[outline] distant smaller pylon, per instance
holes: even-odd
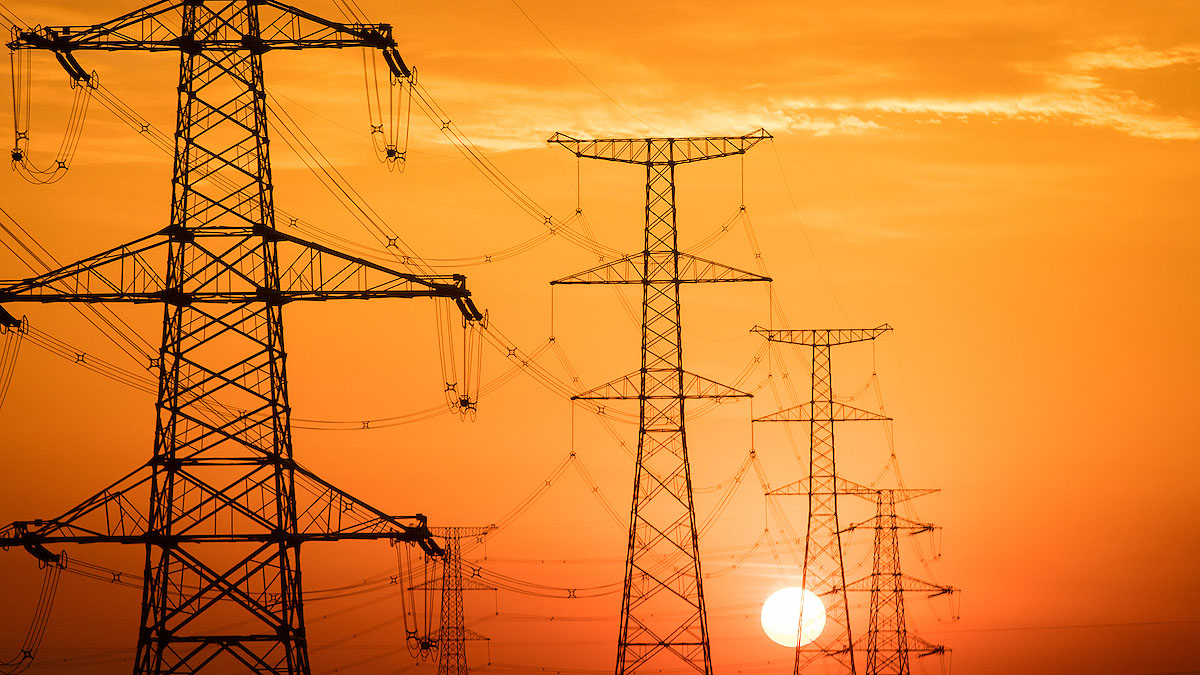
[[[434,527],[429,529],[435,538],[444,538],[441,580],[433,579],[412,589],[430,592],[441,590],[441,622],[438,631],[432,636],[438,648],[438,675],[468,675],[466,644],[467,640],[489,640],[489,638],[465,626],[463,591],[496,590],[494,586],[487,585],[475,576],[464,577],[462,567],[462,550],[461,541],[463,537],[475,537],[481,540],[496,527],[492,525],[485,527]]]
[[[869,619],[865,645],[860,641],[855,644],[856,651],[865,647],[866,659],[865,675],[911,675],[910,655],[921,657],[948,654],[950,650],[942,645],[935,645],[909,632],[906,621],[904,596],[906,592],[924,592],[930,597],[956,593],[959,589],[933,583],[904,574],[901,570],[899,546],[899,531],[915,534],[934,531],[938,526],[897,516],[896,503],[937,492],[932,489],[881,489],[856,486],[844,488],[844,493],[853,494],[875,502],[877,514],[869,520],[849,526],[845,532],[857,529],[874,529],[873,563],[871,575],[847,585],[847,591],[868,591],[870,595]]]

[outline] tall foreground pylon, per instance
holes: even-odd
[[[743,392],[685,371],[682,362],[680,284],[689,283],[767,281],[771,279],[683,253],[678,248],[675,200],[675,167],[681,164],[741,154],[770,135],[762,130],[736,137],[649,138],[581,140],[557,133],[548,142],[563,145],[577,156],[646,166],[644,250],[550,283],[555,284],[638,284],[643,288],[641,369],[575,397],[588,400],[633,399],[639,400],[639,435],[616,664],[616,675],[632,674],[643,668],[676,667],[682,663],[705,675],[712,673],[685,428],[686,399],[750,396]]]
[[[363,538],[419,542],[429,552],[439,552],[422,516],[391,516],[352,497],[301,467],[293,457],[281,308],[288,302],[386,298],[441,297],[454,299],[467,319],[480,319],[461,276],[419,276],[383,267],[285,234],[275,229],[262,58],[271,49],[364,47],[380,49],[398,77],[406,74],[387,24],[339,24],[271,0],[164,0],[98,25],[43,28],[19,33],[9,49],[48,49],[81,84],[91,78],[73,56],[79,50],[179,51],[177,125],[170,224],[156,233],[35,278],[0,285],[0,302],[159,302],[165,304],[161,349],[154,365],[159,375],[153,457],[144,465],[56,519],[16,522],[0,531],[0,546],[20,545],[47,559],[47,544],[112,542],[145,546],[144,585],[134,673],[198,673],[308,674],[310,670],[300,580],[300,549],[305,542]]]
[[[818,595],[824,604],[826,616],[825,628],[811,645],[797,644],[794,662],[794,674],[799,675],[811,665],[821,673],[855,675],[854,643],[849,617],[840,528],[838,522],[838,496],[859,487],[841,478],[837,473],[833,423],[846,421],[889,420],[885,416],[834,401],[832,383],[831,349],[835,346],[873,340],[892,328],[886,324],[872,329],[752,329],[770,341],[812,347],[812,398],[809,402],[755,419],[754,422],[808,423],[810,431],[809,477],[772,491],[767,495],[799,495],[807,497],[809,503],[802,580],[803,587]]]

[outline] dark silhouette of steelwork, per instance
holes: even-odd
[[[806,495],[809,502],[802,581],[802,586],[819,596],[825,606],[826,624],[820,636],[809,645],[797,644],[793,670],[797,675],[819,659],[824,672],[855,674],[854,643],[849,616],[840,529],[838,523],[838,496],[855,485],[838,477],[835,458],[834,422],[888,420],[885,416],[843,404],[833,399],[831,355],[831,347],[875,339],[892,328],[886,324],[870,329],[775,330],[756,327],[752,329],[770,341],[812,347],[812,401],[758,418],[753,422],[806,422],[810,429],[809,477],[767,493],[769,495]]]
[[[636,672],[660,655],[673,666],[681,662],[706,675],[712,672],[692,491],[685,436],[685,400],[700,398],[745,397],[749,394],[685,371],[682,363],[680,289],[682,283],[771,281],[766,277],[682,253],[678,247],[675,202],[675,167],[680,164],[742,154],[769,135],[762,129],[741,137],[655,138],[579,140],[557,133],[548,142],[562,145],[578,156],[646,166],[644,250],[550,283],[555,284],[639,284],[643,288],[641,369],[574,397],[587,400],[630,399],[639,400],[639,436],[621,614],[616,671],[618,675]]]
[[[463,592],[469,590],[497,590],[494,586],[486,585],[474,577],[463,577],[461,540],[464,536],[481,538],[493,530],[495,526],[483,527],[431,527],[434,536],[445,538],[441,587],[441,623],[437,636],[439,653],[438,660],[438,675],[465,675],[469,672],[466,653],[466,640],[488,640],[489,638],[465,626]]]
[[[422,516],[391,516],[321,480],[293,459],[283,333],[283,305],[297,301],[430,297],[453,298],[467,319],[480,319],[462,276],[419,276],[394,270],[285,234],[275,228],[261,55],[270,50],[357,47],[380,48],[396,76],[407,75],[388,25],[335,23],[272,0],[165,0],[95,26],[42,28],[18,33],[9,48],[51,50],[74,80],[90,80],[73,53],[82,50],[177,51],[181,54],[171,224],[158,232],[35,278],[0,285],[0,302],[164,303],[162,347],[154,365],[159,375],[153,457],[143,466],[55,519],[16,522],[0,531],[0,546],[21,545],[47,562],[52,558],[45,546],[52,543],[125,543],[145,546],[145,575],[134,673],[251,672],[257,674],[310,673],[300,578],[300,549],[305,542],[350,539],[384,539],[419,543],[429,553],[439,553]]]
[[[936,492],[932,489],[874,489],[861,487],[846,489],[851,493],[875,501],[877,514],[870,520],[847,527],[845,531],[860,529],[874,529],[873,565],[870,576],[846,585],[849,591],[869,591],[870,607],[865,649],[866,655],[866,675],[910,675],[910,655],[921,657],[949,653],[944,645],[934,645],[907,630],[904,597],[906,592],[922,592],[932,597],[953,593],[958,589],[933,583],[901,573],[899,533],[903,531],[912,535],[936,530],[936,525],[914,521],[897,515],[896,503]]]

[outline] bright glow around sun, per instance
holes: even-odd
[[[826,623],[825,608],[820,598],[810,591],[797,587],[786,587],[775,592],[764,602],[761,614],[761,622],[765,633],[773,641],[785,647],[797,647],[797,634],[801,616],[801,606],[803,602],[803,628],[799,631],[801,645],[813,642],[821,633]]]

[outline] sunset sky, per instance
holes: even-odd
[[[603,244],[631,253],[641,246],[644,169],[582,159],[545,142],[556,131],[579,137],[741,135],[762,127],[775,136],[744,155],[678,168],[679,232],[684,251],[734,223],[700,255],[743,269],[766,269],[774,283],[703,285],[683,291],[685,368],[730,383],[749,365],[753,402],[727,402],[689,420],[688,439],[699,521],[734,487],[728,506],[700,540],[716,673],[790,673],[792,652],[763,635],[757,613],[769,592],[799,582],[798,550],[787,531],[803,531],[803,500],[767,505],[757,471],[736,474],[752,449],[771,488],[803,477],[807,429],[750,424],[749,419],[807,400],[807,351],[783,349],[752,363],[762,344],[750,327],[896,328],[877,342],[834,350],[834,392],[894,417],[894,444],[905,486],[941,489],[916,503],[915,517],[941,525],[941,558],[923,563],[915,546],[902,548],[905,572],[962,589],[960,621],[942,599],[907,598],[912,632],[951,649],[957,675],[1088,673],[1142,675],[1200,673],[1200,427],[1195,422],[1200,312],[1200,5],[1194,2],[689,2],[558,3],[536,0],[442,3],[357,0],[370,20],[393,24],[400,52],[447,118],[437,121],[413,109],[406,170],[389,172],[372,151],[359,50],[268,53],[264,73],[274,101],[421,257],[474,259],[537,237],[546,227],[484,178],[441,130],[450,122],[541,209],[565,221],[580,207]],[[429,409],[442,401],[436,330],[429,300],[293,305],[286,309],[291,402],[297,419],[347,421],[336,430],[295,429],[296,460],[388,513],[426,513],[432,525],[505,525],[467,557],[488,569],[522,580],[577,590],[621,581],[633,469],[637,427],[618,412],[601,418],[521,372],[483,397],[474,422],[446,414],[416,423],[364,429],[354,423]],[[154,398],[25,342],[0,417],[0,522],[56,516],[144,462],[152,452]],[[599,287],[550,287],[548,282],[595,265],[597,256],[556,235],[516,257],[457,268],[498,332],[529,353],[556,338],[537,362],[560,380],[595,386],[638,368],[637,295]],[[169,220],[171,158],[93,100],[74,162],[62,181],[43,187],[0,169],[0,206],[64,264],[163,228]],[[467,625],[492,641],[468,647],[473,671],[612,672],[620,590],[589,599],[536,598],[508,591],[468,593]],[[139,590],[66,574],[34,672],[129,672],[138,623]],[[314,673],[393,673],[409,667],[395,592],[387,589],[307,605]],[[173,133],[178,55],[78,53],[109,90],[161,131]],[[367,250],[381,249],[272,129],[275,205]],[[316,544],[305,550],[305,589],[330,589],[396,573],[394,552],[384,544]],[[0,661],[20,648],[43,575],[25,551],[0,552]],[[62,137],[72,94],[54,57],[33,55],[32,160],[49,163]],[[90,357],[147,373],[68,306],[8,305],[10,311]],[[896,486],[884,426],[863,423],[838,427],[839,470],[850,480]],[[94,24],[135,8],[131,1],[4,0],[2,7],[28,25]],[[142,551],[98,546],[67,550],[71,557],[140,574]],[[152,345],[160,341],[160,307],[115,308]],[[870,536],[856,532],[847,548],[848,578],[869,573]],[[503,376],[515,365],[500,350],[483,351],[483,382]],[[17,256],[0,247],[0,279],[32,275]],[[12,89],[0,92],[0,138],[9,138]],[[302,9],[344,21],[337,2],[310,0]],[[867,597],[852,597],[857,634],[864,634]],[[867,518],[867,507],[847,502],[845,522]],[[538,492],[573,449],[576,463]],[[504,519],[535,491],[540,496],[516,518]],[[940,673],[933,660],[914,663],[914,672]]]

